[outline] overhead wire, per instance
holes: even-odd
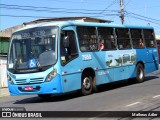
[[[132,0],[129,0],[124,6],[124,8],[127,12],[127,8],[126,8],[131,1]],[[131,23],[130,19],[128,15],[126,16],[126,14],[124,15],[127,17],[130,24],[131,24]]]
[[[160,25],[160,23],[156,22],[152,20],[147,19],[137,16],[128,14],[130,17],[141,20],[148,22],[154,23],[155,24]]]
[[[32,9],[36,9],[49,10],[56,10],[54,9],[59,10],[67,10],[71,11],[69,10],[80,11],[88,11],[86,12],[90,11],[94,12],[92,11],[99,12],[103,10],[97,10],[93,9],[95,10],[87,9],[72,9],[64,8],[60,8],[46,7],[42,7],[32,6],[28,6],[16,5],[4,4],[0,4],[1,7],[11,7],[12,9],[12,7],[25,8],[23,9],[27,8]],[[108,10],[106,11],[111,11],[115,12],[119,10]]]
[[[84,9],[74,9],[58,8],[45,7],[29,6],[14,5],[4,4],[0,4],[1,8],[3,8],[9,10],[22,10],[29,11],[40,12],[55,13],[72,13],[76,14],[74,13],[89,15],[87,16],[94,17],[103,17],[107,15],[108,16],[116,16],[118,15],[117,11],[118,13],[118,10],[109,10],[108,9],[109,13],[104,13],[100,15],[98,14],[100,13],[97,13],[102,10],[98,10]],[[0,16],[16,17],[23,17],[38,18],[48,18],[45,16],[36,16],[20,15],[13,15],[1,14]],[[97,12],[95,12],[96,10]],[[114,13],[111,13],[112,12]]]
[[[76,4],[79,3],[77,4],[81,3],[85,4],[84,3],[86,4],[91,3],[89,4],[94,3],[98,4],[100,2],[98,1],[105,2],[107,0],[101,0],[97,1],[89,0],[91,1],[87,0],[81,0],[77,1],[73,0],[46,0],[49,1],[58,2],[62,3],[66,3],[71,2]]]
[[[117,0],[115,0],[110,4],[103,10],[98,14],[101,14],[111,7],[111,6],[115,4]]]
[[[131,14],[144,18],[149,19],[155,21],[160,22],[160,20],[155,19],[141,15],[131,12],[126,12],[127,14]]]
[[[40,12],[57,13],[72,13],[85,14],[91,17],[93,16],[96,17],[107,16],[105,15],[110,16],[118,16],[118,18],[120,14],[119,10],[109,10],[107,9],[116,3],[116,0],[115,0],[110,4],[103,10],[99,10],[83,9],[75,9],[59,8],[44,7],[30,6],[15,5],[7,4],[0,4],[0,7],[8,10],[14,9],[16,10],[20,10],[31,11]],[[152,23],[160,25],[160,24],[156,22],[160,22],[160,20],[155,19],[141,15],[131,12],[125,11],[125,15],[126,13],[127,17],[131,17],[136,19],[143,20],[148,22],[152,22]],[[36,16],[20,15],[15,15],[5,14],[1,14],[0,16],[15,17],[22,17],[39,18],[49,18],[45,16]],[[124,6],[126,7],[129,3],[130,1]],[[114,12],[112,13],[108,13],[107,15],[107,12]]]
[[[115,0],[109,4],[106,8],[99,13],[100,14],[101,14],[106,11],[108,11],[108,10],[112,5],[116,4],[117,0]],[[110,19],[112,21],[116,16],[114,16]],[[118,15],[116,15],[119,16],[119,10],[117,10]],[[100,17],[100,16],[101,15],[97,16]],[[108,17],[108,16],[107,15],[107,17]]]
[[[24,17],[33,18],[52,18],[52,16],[35,16],[21,15],[16,15],[4,14],[0,14],[0,16],[13,17],[22,17],[26,18]],[[117,16],[117,14],[113,15],[115,14],[107,14],[105,15],[112,16]],[[87,16],[90,17],[99,17],[97,16]],[[104,17],[104,15],[100,16],[103,17]],[[55,17],[54,16],[54,18],[55,18]]]

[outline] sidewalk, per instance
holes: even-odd
[[[10,95],[8,89],[9,88],[0,88],[0,99],[2,97],[9,96]]]

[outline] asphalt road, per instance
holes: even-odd
[[[82,96],[76,93],[76,92],[63,95],[59,96],[55,96],[53,97],[49,100],[44,100],[40,99],[37,95],[23,96],[9,96],[1,98],[0,99],[0,107],[24,107],[28,111],[160,111],[160,71],[156,71],[156,72],[150,74],[146,76],[146,81],[142,83],[138,84],[126,82],[127,81],[118,82],[111,84],[107,84],[103,86],[100,86],[100,92],[96,93],[86,96]],[[157,119],[159,118],[154,118]]]

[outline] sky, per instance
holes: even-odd
[[[75,17],[82,16],[98,18],[114,21],[113,23],[118,24],[123,24],[121,23],[120,14],[121,16],[120,0],[67,0],[0,0],[0,30],[3,30],[20,24],[42,18],[49,18],[54,17],[52,18],[65,17]],[[153,26],[155,30],[155,33],[160,35],[160,0],[123,0],[125,13],[124,24],[131,25],[144,25]]]

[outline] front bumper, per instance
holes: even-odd
[[[30,84],[22,85],[12,84],[9,82],[8,81],[8,85],[9,91],[11,96],[24,95],[39,94],[58,94],[63,93],[61,81],[61,79],[60,75],[57,74],[50,82],[46,82],[34,84]],[[28,86],[32,86],[33,88],[33,90],[25,90],[24,88]]]

